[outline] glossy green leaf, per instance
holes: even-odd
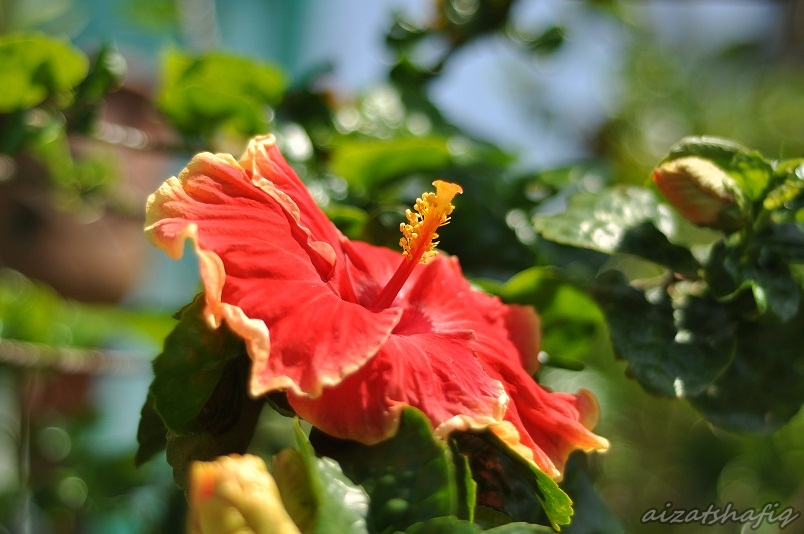
[[[2,73],[0,97],[0,112],[6,113],[35,106],[52,97],[66,94],[77,85],[87,73],[88,61],[85,55],[78,49],[67,43],[39,34],[13,34],[0,37],[0,63],[2,67]]]
[[[592,287],[593,294],[606,316],[612,344],[618,357],[628,361],[628,374],[634,377],[649,391],[663,395],[681,397],[700,394],[726,369],[732,360],[734,328],[732,319],[725,309],[713,300],[687,295],[673,302],[661,288],[651,292],[650,301],[645,293],[629,285],[620,272],[608,271],[597,279]]]
[[[176,126],[187,136],[210,135],[222,128],[230,128],[243,135],[252,135],[264,132],[267,126],[267,109],[282,99],[287,83],[283,72],[273,65],[260,63],[246,58],[220,54],[211,54],[193,57],[174,50],[168,53],[164,60],[162,71],[163,78],[159,99],[160,107]]]
[[[756,321],[743,321],[735,328],[736,348],[733,364],[708,388],[699,395],[690,399],[693,405],[715,424],[731,430],[761,432],[772,432],[791,419],[804,405],[804,330],[790,325],[804,325],[804,313],[800,312],[787,324],[769,314]]]
[[[191,432],[193,421],[210,398],[218,383],[228,362],[246,353],[243,340],[231,333],[225,325],[213,330],[205,320],[202,313],[205,303],[205,297],[201,292],[192,303],[180,311],[178,324],[165,340],[163,352],[153,361],[154,377],[150,390],[154,398],[154,406],[169,429],[179,435]]]
[[[214,390],[198,414],[192,420],[185,422],[185,434],[179,434],[169,429],[167,434],[166,453],[168,464],[173,467],[173,478],[179,488],[186,489],[189,465],[196,460],[210,460],[223,455],[245,453],[253,435],[263,402],[250,396],[247,387],[251,363],[249,358],[245,355],[228,363],[221,373]]]
[[[273,458],[272,471],[280,491],[286,509],[303,534],[312,533],[328,534],[332,533],[354,534],[367,533],[366,518],[369,507],[368,497],[363,489],[352,482],[343,474],[339,465],[330,458],[317,458],[314,451],[297,421],[294,428],[298,450],[288,449],[282,451]]]
[[[418,172],[432,172],[442,170],[451,164],[452,157],[447,147],[447,139],[438,137],[415,137],[384,140],[345,140],[336,145],[333,152],[331,166],[332,172],[346,179],[351,186],[370,191],[396,178]]]
[[[550,525],[557,529],[562,525],[569,524],[573,513],[572,502],[565,492],[549,476],[508,449],[506,445],[488,431],[480,433],[457,433],[453,438],[459,451],[469,459],[473,477],[477,483],[477,505],[495,510],[517,522],[521,522]]]
[[[333,438],[313,429],[310,440],[319,454],[334,458],[350,478],[364,488],[370,497],[369,528],[377,532],[392,532],[405,529],[415,523],[437,517],[456,515],[460,508],[458,502],[461,492],[457,486],[455,468],[449,451],[445,444],[435,439],[429,420],[420,411],[407,406],[402,412],[399,430],[393,438],[372,446]]]
[[[771,228],[769,232],[757,238],[753,246],[747,249],[723,242],[717,244],[713,247],[706,269],[706,279],[714,296],[724,302],[734,301],[745,291],[750,291],[753,297],[757,313],[761,315],[767,312],[773,313],[784,321],[789,321],[797,312],[801,306],[802,292],[800,287],[793,277],[787,263],[790,259],[780,255],[784,253],[797,254],[795,243],[788,243],[785,247],[785,239],[779,235],[774,243],[774,232]],[[771,242],[766,246],[766,235]]]
[[[534,229],[546,239],[566,245],[590,249],[609,254],[620,253],[638,256],[694,278],[700,266],[690,252],[684,247],[670,242],[666,236],[675,232],[677,221],[670,209],[661,204],[650,190],[633,187],[618,187],[598,193],[579,193],[570,197],[565,211],[554,215],[536,215],[533,219]]]

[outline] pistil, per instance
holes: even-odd
[[[409,223],[400,223],[400,230],[404,236],[400,239],[400,245],[403,250],[403,260],[394,274],[372,304],[372,309],[384,309],[390,306],[418,263],[425,264],[437,254],[435,248],[438,244],[438,228],[448,223],[454,207],[452,201],[456,194],[462,193],[462,188],[456,184],[437,180],[433,184],[436,188],[436,192],[424,193],[421,198],[417,199],[413,210],[408,209],[405,214]]]

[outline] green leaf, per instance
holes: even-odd
[[[126,73],[126,62],[122,55],[109,45],[104,45],[93,60],[87,76],[76,89],[75,101],[67,113],[70,128],[83,133],[91,133],[94,127],[106,95],[118,89],[122,83]]]
[[[170,430],[179,435],[191,432],[194,419],[209,400],[219,381],[228,362],[246,353],[243,340],[231,333],[225,325],[217,329],[210,328],[203,315],[206,296],[202,293],[197,295],[193,302],[180,311],[180,321],[165,340],[163,352],[153,361],[154,377],[150,390],[154,398],[154,407]]]
[[[317,452],[336,459],[350,479],[363,486],[370,498],[369,527],[375,532],[391,532],[405,529],[415,523],[437,517],[455,515],[465,506],[458,503],[461,493],[456,480],[455,468],[447,446],[435,438],[429,421],[420,411],[407,406],[402,412],[398,432],[393,438],[371,446],[333,438],[314,429],[310,439]]]
[[[451,164],[452,157],[447,147],[447,139],[439,137],[424,137],[418,138],[410,137],[385,140],[344,140],[335,146],[332,156],[331,169],[334,174],[341,176],[352,186],[363,190],[370,191],[396,178],[418,172],[433,172],[442,170]]]
[[[18,272],[8,269],[0,269],[0,338],[37,343],[54,347],[100,347],[114,340],[146,340],[161,341],[170,329],[169,319],[157,314],[108,306],[84,304],[63,298],[48,286],[30,279]]]
[[[516,40],[521,42],[527,50],[546,55],[556,52],[564,43],[566,38],[564,28],[560,26],[551,26],[539,35],[528,35],[518,34]]]
[[[534,267],[520,272],[492,291],[508,303],[515,303],[533,306],[537,311],[541,320],[541,348],[548,355],[545,364],[577,370],[583,367],[583,360],[596,346],[605,327],[604,317],[597,305],[585,292],[562,278],[556,270],[549,268]]]
[[[511,518],[503,513],[491,508],[480,505],[476,505],[475,510],[474,519],[475,523],[479,525],[485,530],[493,527],[505,525],[511,523]]]
[[[225,367],[212,394],[197,416],[186,423],[187,432],[180,435],[169,429],[167,436],[167,461],[173,468],[173,476],[177,486],[183,489],[187,488],[188,466],[195,460],[211,460],[219,456],[245,453],[253,435],[263,404],[262,400],[252,398],[249,394],[247,385],[252,361],[244,354],[241,357],[228,363]]]
[[[600,532],[608,534],[625,534],[625,527],[597,492],[592,479],[583,464],[588,460],[587,456],[572,454],[568,460],[560,486],[566,491],[572,500],[574,506],[579,512],[573,516],[573,521],[563,531],[567,534],[586,534]]]
[[[351,239],[358,239],[362,236],[367,223],[369,219],[369,217],[365,210],[353,206],[331,203],[323,207],[323,210],[327,216],[336,226],[342,232]]]
[[[653,290],[650,301],[643,292],[629,285],[620,272],[607,271],[594,282],[592,292],[606,316],[612,344],[618,357],[628,361],[628,374],[634,377],[649,391],[668,396],[684,397],[701,393],[719,376],[730,363],[732,358],[734,327],[730,316],[724,308],[710,299],[687,295],[673,302],[662,289]]]
[[[658,201],[650,190],[636,187],[618,187],[598,193],[580,193],[570,196],[566,211],[553,215],[536,215],[533,219],[534,229],[546,239],[566,245],[594,250],[608,254],[620,253],[638,256],[691,277],[696,277],[700,265],[685,247],[671,243],[666,236],[675,233],[677,220],[673,213]]]
[[[416,523],[404,530],[405,534],[477,534],[484,532],[479,526],[469,521],[459,519],[455,517],[440,517]]]
[[[529,533],[554,534],[554,530],[548,527],[540,525],[528,524],[529,523],[515,522],[489,529],[486,531],[494,534],[525,534]]]
[[[572,501],[549,476],[513,452],[502,442],[490,432],[480,433],[459,433],[452,436],[459,451],[469,459],[474,479],[477,483],[477,508],[486,507],[501,513],[515,521],[542,524],[548,523],[558,531],[560,525],[568,525],[573,514]]]
[[[772,165],[757,152],[748,149],[734,142],[716,137],[701,136],[684,138],[671,148],[669,154],[664,161],[672,160],[689,156],[697,156],[710,160],[724,170],[735,179],[742,192],[749,201],[761,200],[767,192],[768,188],[772,184],[771,179],[774,173]]]
[[[343,473],[338,463],[329,458],[316,458],[315,453],[297,420],[294,429],[299,450],[287,449],[282,451],[274,457],[272,470],[286,509],[303,534],[310,533],[328,534],[333,533],[353,534],[367,533],[366,518],[369,507],[368,497],[362,488],[352,483]]]
[[[0,83],[3,89],[0,93],[0,113],[6,113],[35,106],[54,96],[65,96],[86,76],[89,61],[80,50],[67,43],[40,34],[13,34],[0,37],[0,63],[3,67]]]
[[[484,531],[479,525],[453,517],[440,517],[414,524],[404,531],[407,534],[478,534],[484,532],[489,532],[495,534],[519,534],[540,533],[551,534],[555,532],[549,527],[524,523],[510,523]]]
[[[784,224],[772,224],[762,236],[760,246],[777,257],[786,262],[804,262],[804,224],[798,223],[786,223]]]
[[[154,398],[149,393],[143,406],[137,434],[138,449],[135,458],[135,465],[139,466],[143,464],[160,451],[166,448],[167,440],[167,430],[162,419],[158,414],[154,408]]]
[[[281,101],[286,88],[285,74],[276,66],[256,62],[246,58],[222,54],[211,54],[193,57],[174,50],[168,53],[163,61],[162,70],[163,79],[159,99],[160,107],[175,125],[188,137],[211,135],[223,128],[229,128],[243,135],[254,135],[263,132],[267,126],[267,109]]]
[[[801,288],[793,277],[787,262],[789,258],[780,257],[780,253],[797,254],[795,241],[789,246],[785,246],[785,239],[775,233],[772,226],[769,231],[756,237],[755,242],[746,250],[739,246],[725,242],[717,243],[712,249],[706,268],[706,279],[714,296],[722,302],[733,302],[746,291],[750,291],[756,306],[756,313],[760,315],[770,312],[776,315],[784,321],[789,321],[797,312],[801,304]]]
[[[757,432],[772,432],[791,419],[801,408],[804,403],[804,353],[801,349],[804,344],[804,329],[792,326],[804,324],[804,313],[800,312],[787,324],[769,314],[756,321],[743,321],[735,328],[736,340],[736,350],[733,364],[712,385],[699,395],[690,399],[693,405],[715,424],[726,429]]]
[[[459,518],[473,521],[476,504],[477,484],[472,477],[471,467],[468,458],[460,454],[456,448],[454,441],[449,442],[451,456],[454,462],[456,478],[456,487],[458,491],[458,508],[455,515]]]

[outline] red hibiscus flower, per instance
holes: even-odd
[[[461,430],[490,429],[513,450],[557,479],[571,450],[606,449],[608,442],[590,431],[597,418],[597,404],[588,391],[573,394],[547,392],[533,380],[539,343],[538,315],[529,307],[507,305],[470,287],[455,258],[435,255],[437,228],[448,221],[459,186],[437,180],[435,193],[424,193],[401,226],[403,254],[345,238],[324,215],[276,147],[273,135],[254,138],[240,161],[228,155],[201,153],[177,176],[166,181],[148,200],[146,230],[149,239],[173,258],[180,258],[186,238],[194,243],[206,293],[205,317],[214,328],[225,321],[230,329],[245,340],[252,363],[250,390],[255,397],[281,389],[298,415],[333,436],[372,444],[395,435],[402,407],[412,405],[428,415],[439,438]]]

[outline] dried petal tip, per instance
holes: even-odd
[[[734,227],[736,221],[730,219],[730,208],[737,203],[733,192],[738,190],[734,180],[722,169],[710,161],[702,158],[692,156],[669,161],[656,168],[652,175],[653,182],[670,204],[684,217],[695,224],[720,228],[725,230]]]
[[[463,192],[459,185],[437,180],[433,184],[436,188],[436,193],[428,192],[417,199],[413,210],[406,210],[407,224],[401,222],[400,227],[403,236],[400,240],[400,245],[406,258],[425,264],[436,255],[434,249],[439,243],[435,240],[439,237],[436,232],[437,228],[448,223],[454,207],[452,201],[455,195]]]

